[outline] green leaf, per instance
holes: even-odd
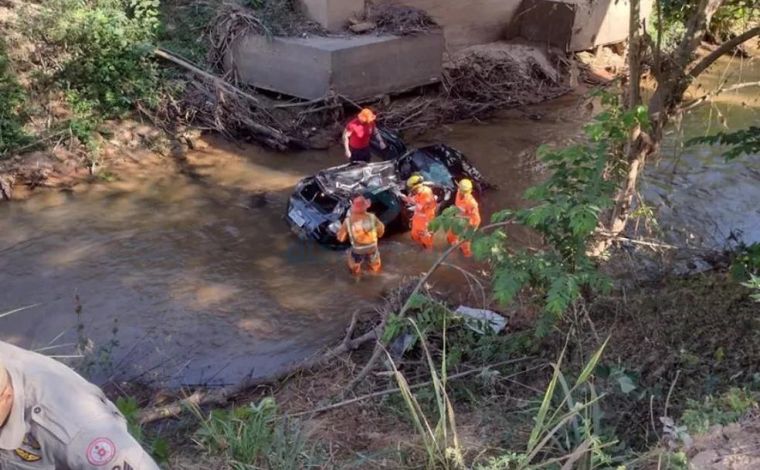
[[[589,380],[593,372],[596,368],[602,355],[605,348],[609,341],[610,337],[608,337],[602,345],[595,352],[591,358],[587,363],[576,381],[575,387],[577,387],[582,384]]]
[[[500,211],[495,212],[491,217],[491,223],[499,223],[507,221],[514,217],[514,212],[509,209],[505,209]]]
[[[618,384],[622,392],[627,395],[633,391],[637,388],[630,376],[624,374],[618,376],[617,379]]]

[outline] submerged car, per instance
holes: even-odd
[[[382,131],[390,151],[386,161],[366,163],[350,163],[326,169],[299,182],[289,200],[286,218],[293,231],[302,238],[315,240],[322,244],[336,247],[340,245],[336,237],[337,232],[350,207],[352,195],[362,194],[372,202],[370,209],[390,230],[408,230],[411,211],[404,201],[406,180],[414,173],[420,173],[436,195],[439,212],[454,203],[457,181],[463,178],[472,179],[477,193],[488,186],[483,177],[461,152],[447,145],[439,144],[411,150],[407,150],[399,138],[386,131]]]

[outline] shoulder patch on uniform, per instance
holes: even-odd
[[[108,464],[113,459],[116,454],[116,445],[109,438],[99,437],[90,442],[87,448],[86,453],[87,461],[94,466],[102,466]]]
[[[30,452],[20,448],[15,450],[15,453],[18,457],[27,462],[36,462],[41,460],[41,455]]]

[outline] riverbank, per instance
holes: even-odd
[[[458,438],[468,468],[488,468],[489,459],[522,450],[531,431],[536,407],[553,373],[550,364],[560,356],[562,343],[567,345],[562,368],[570,378],[582,368],[587,356],[607,341],[595,382],[604,429],[630,451],[626,460],[633,463],[628,468],[657,468],[657,462],[677,462],[681,452],[701,461],[716,448],[726,458],[732,451],[708,436],[698,437],[709,428],[746,418],[744,425],[751,429],[760,387],[753,368],[760,362],[760,340],[755,323],[758,306],[748,297],[748,291],[728,278],[723,270],[690,277],[670,278],[655,284],[643,284],[595,300],[561,325],[555,334],[544,340],[524,342],[512,328],[500,344],[512,348],[512,364],[477,370],[483,363],[467,362],[450,368],[447,390],[453,401]],[[301,463],[310,462],[320,468],[418,468],[425,463],[425,450],[393,376],[380,372],[369,377],[354,393],[340,399],[369,351],[359,351],[315,369],[297,373],[285,381],[238,394],[229,406],[246,406],[271,397],[277,404],[277,420],[291,423],[303,433]],[[198,431],[198,418],[191,417],[150,427],[152,433],[170,433],[175,451],[168,468],[226,468],[230,464],[224,448],[205,449],[188,444]],[[413,354],[397,363],[412,386],[430,381],[430,371]],[[425,385],[414,392],[428,418],[435,421],[434,389]],[[678,425],[686,425],[681,436],[667,436],[659,417],[669,417]],[[686,436],[697,438],[697,445],[684,447]],[[732,408],[723,404],[726,394],[734,395]]]

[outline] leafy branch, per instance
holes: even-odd
[[[599,273],[593,260],[588,253],[588,247],[596,233],[601,215],[613,206],[613,196],[626,174],[625,145],[632,130],[649,125],[646,107],[639,106],[627,111],[621,107],[617,97],[603,92],[601,96],[606,109],[585,127],[585,137],[581,142],[561,148],[541,147],[537,155],[550,173],[546,181],[527,190],[524,196],[534,205],[517,211],[508,209],[494,214],[492,222],[497,223],[509,221],[529,228],[543,236],[544,247],[539,250],[509,248],[507,233],[502,228],[491,232],[475,231],[465,225],[455,209],[447,210],[433,223],[433,229],[454,230],[461,238],[471,240],[475,257],[490,264],[492,271],[492,288],[494,298],[502,304],[509,304],[522,292],[527,292],[542,305],[542,315],[538,323],[536,333],[540,336],[548,335],[553,325],[584,292],[607,290],[610,281]]]
[[[695,138],[688,141],[686,145],[695,145],[699,144],[714,145],[721,145],[731,147],[725,151],[724,157],[727,162],[733,160],[744,154],[750,155],[760,153],[760,127],[752,126],[749,128],[729,133],[722,132],[714,135]]]

